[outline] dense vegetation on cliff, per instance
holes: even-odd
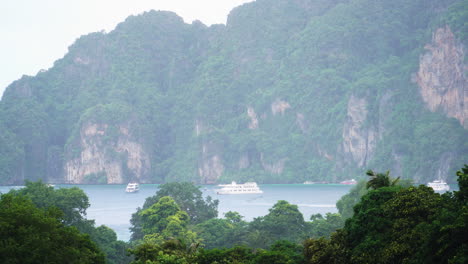
[[[32,77],[25,76],[8,87],[0,103],[0,184],[22,183],[24,179],[77,183],[122,183],[131,180],[150,182],[190,181],[208,183],[233,180],[284,183],[318,180],[334,181],[354,177],[367,168],[382,170],[390,168],[393,174],[422,182],[441,177],[453,182],[455,168],[468,159],[468,133],[463,101],[438,100],[447,104],[428,108],[432,97],[423,97],[434,86],[426,74],[448,73],[439,80],[453,79],[451,70],[443,70],[446,64],[430,65],[419,59],[428,51],[424,45],[454,45],[451,50],[466,50],[466,0],[398,0],[394,1],[374,0],[299,0],[277,1],[258,0],[233,9],[226,25],[206,26],[199,22],[187,24],[174,13],[152,11],[128,18],[109,33],[99,32],[80,37],[69,49],[68,53],[51,68]],[[462,90],[467,86],[463,70],[451,89]],[[441,27],[445,36],[455,35],[454,42],[433,36]],[[459,51],[455,66],[466,67]],[[441,71],[421,71],[434,66],[441,67]],[[457,110],[461,103],[462,113]]]

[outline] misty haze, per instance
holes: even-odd
[[[358,263],[468,263],[468,0],[257,0],[252,2],[238,1],[211,6],[213,16],[187,22],[188,1],[183,16],[173,11],[160,11],[156,1],[151,9],[135,14],[137,6],[125,8],[123,2],[109,7],[109,21],[119,13],[128,16],[111,29],[78,35],[63,57],[54,57],[54,65],[31,76],[25,75],[5,86],[0,105],[0,263],[263,263],[267,264]],[[228,15],[225,24],[216,24],[213,13],[222,18],[222,10],[235,6]],[[13,32],[22,26],[12,24],[1,29]],[[193,9],[210,10],[210,5],[205,2]],[[3,68],[8,72],[7,59]]]

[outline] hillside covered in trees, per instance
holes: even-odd
[[[177,181],[211,183],[252,180],[263,183],[290,183],[307,181],[336,181],[357,177],[369,168],[379,171],[390,169],[393,175],[420,182],[442,178],[455,184],[455,170],[468,160],[468,100],[466,71],[468,0],[258,0],[232,9],[226,25],[206,26],[196,21],[189,25],[172,12],[150,11],[127,19],[110,32],[97,32],[78,38],[64,57],[56,61],[53,67],[34,76],[24,76],[7,87],[0,104],[0,184],[22,184],[25,179],[59,183],[124,183],[131,181],[159,183]]]

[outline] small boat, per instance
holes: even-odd
[[[318,182],[310,181],[306,181],[302,184],[328,184],[328,182],[326,181],[316,181]]]
[[[128,184],[125,191],[128,193],[134,193],[139,191],[139,184],[137,183],[128,183]]]
[[[346,180],[339,183],[342,184],[349,185],[353,185],[357,184],[357,181],[353,179],[349,180]]]
[[[238,184],[234,181],[230,184],[221,184],[217,186],[222,187],[221,189],[216,190],[217,195],[218,194],[259,194],[263,193],[263,191],[259,189],[258,185],[254,182],[247,182],[243,184]]]
[[[435,180],[431,182],[427,183],[427,186],[432,188],[435,191],[448,191],[450,188],[448,184],[444,181],[440,179],[439,180]]]

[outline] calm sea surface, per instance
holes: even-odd
[[[200,186],[205,196],[209,195],[214,199],[219,199],[219,217],[223,217],[224,213],[231,211],[237,211],[249,221],[256,217],[266,215],[271,207],[279,200],[285,200],[293,204],[298,205],[299,209],[303,214],[306,221],[313,214],[319,213],[324,214],[328,212],[337,212],[335,205],[336,201],[350,190],[352,186],[348,185],[323,185],[319,184],[315,185],[291,184],[277,185],[259,185],[264,192],[263,194],[225,195],[216,195],[215,189],[220,188],[216,186]],[[91,205],[87,212],[87,218],[95,220],[97,225],[105,225],[115,230],[120,240],[128,241],[130,237],[129,231],[131,214],[135,212],[137,208],[142,206],[146,198],[155,194],[158,189],[158,185],[147,184],[141,185],[139,193],[125,193],[125,185],[75,185],[80,188],[88,195]],[[0,186],[0,192],[5,193],[10,189],[16,187],[6,186]],[[66,188],[73,187],[73,185],[58,185],[54,188]]]

